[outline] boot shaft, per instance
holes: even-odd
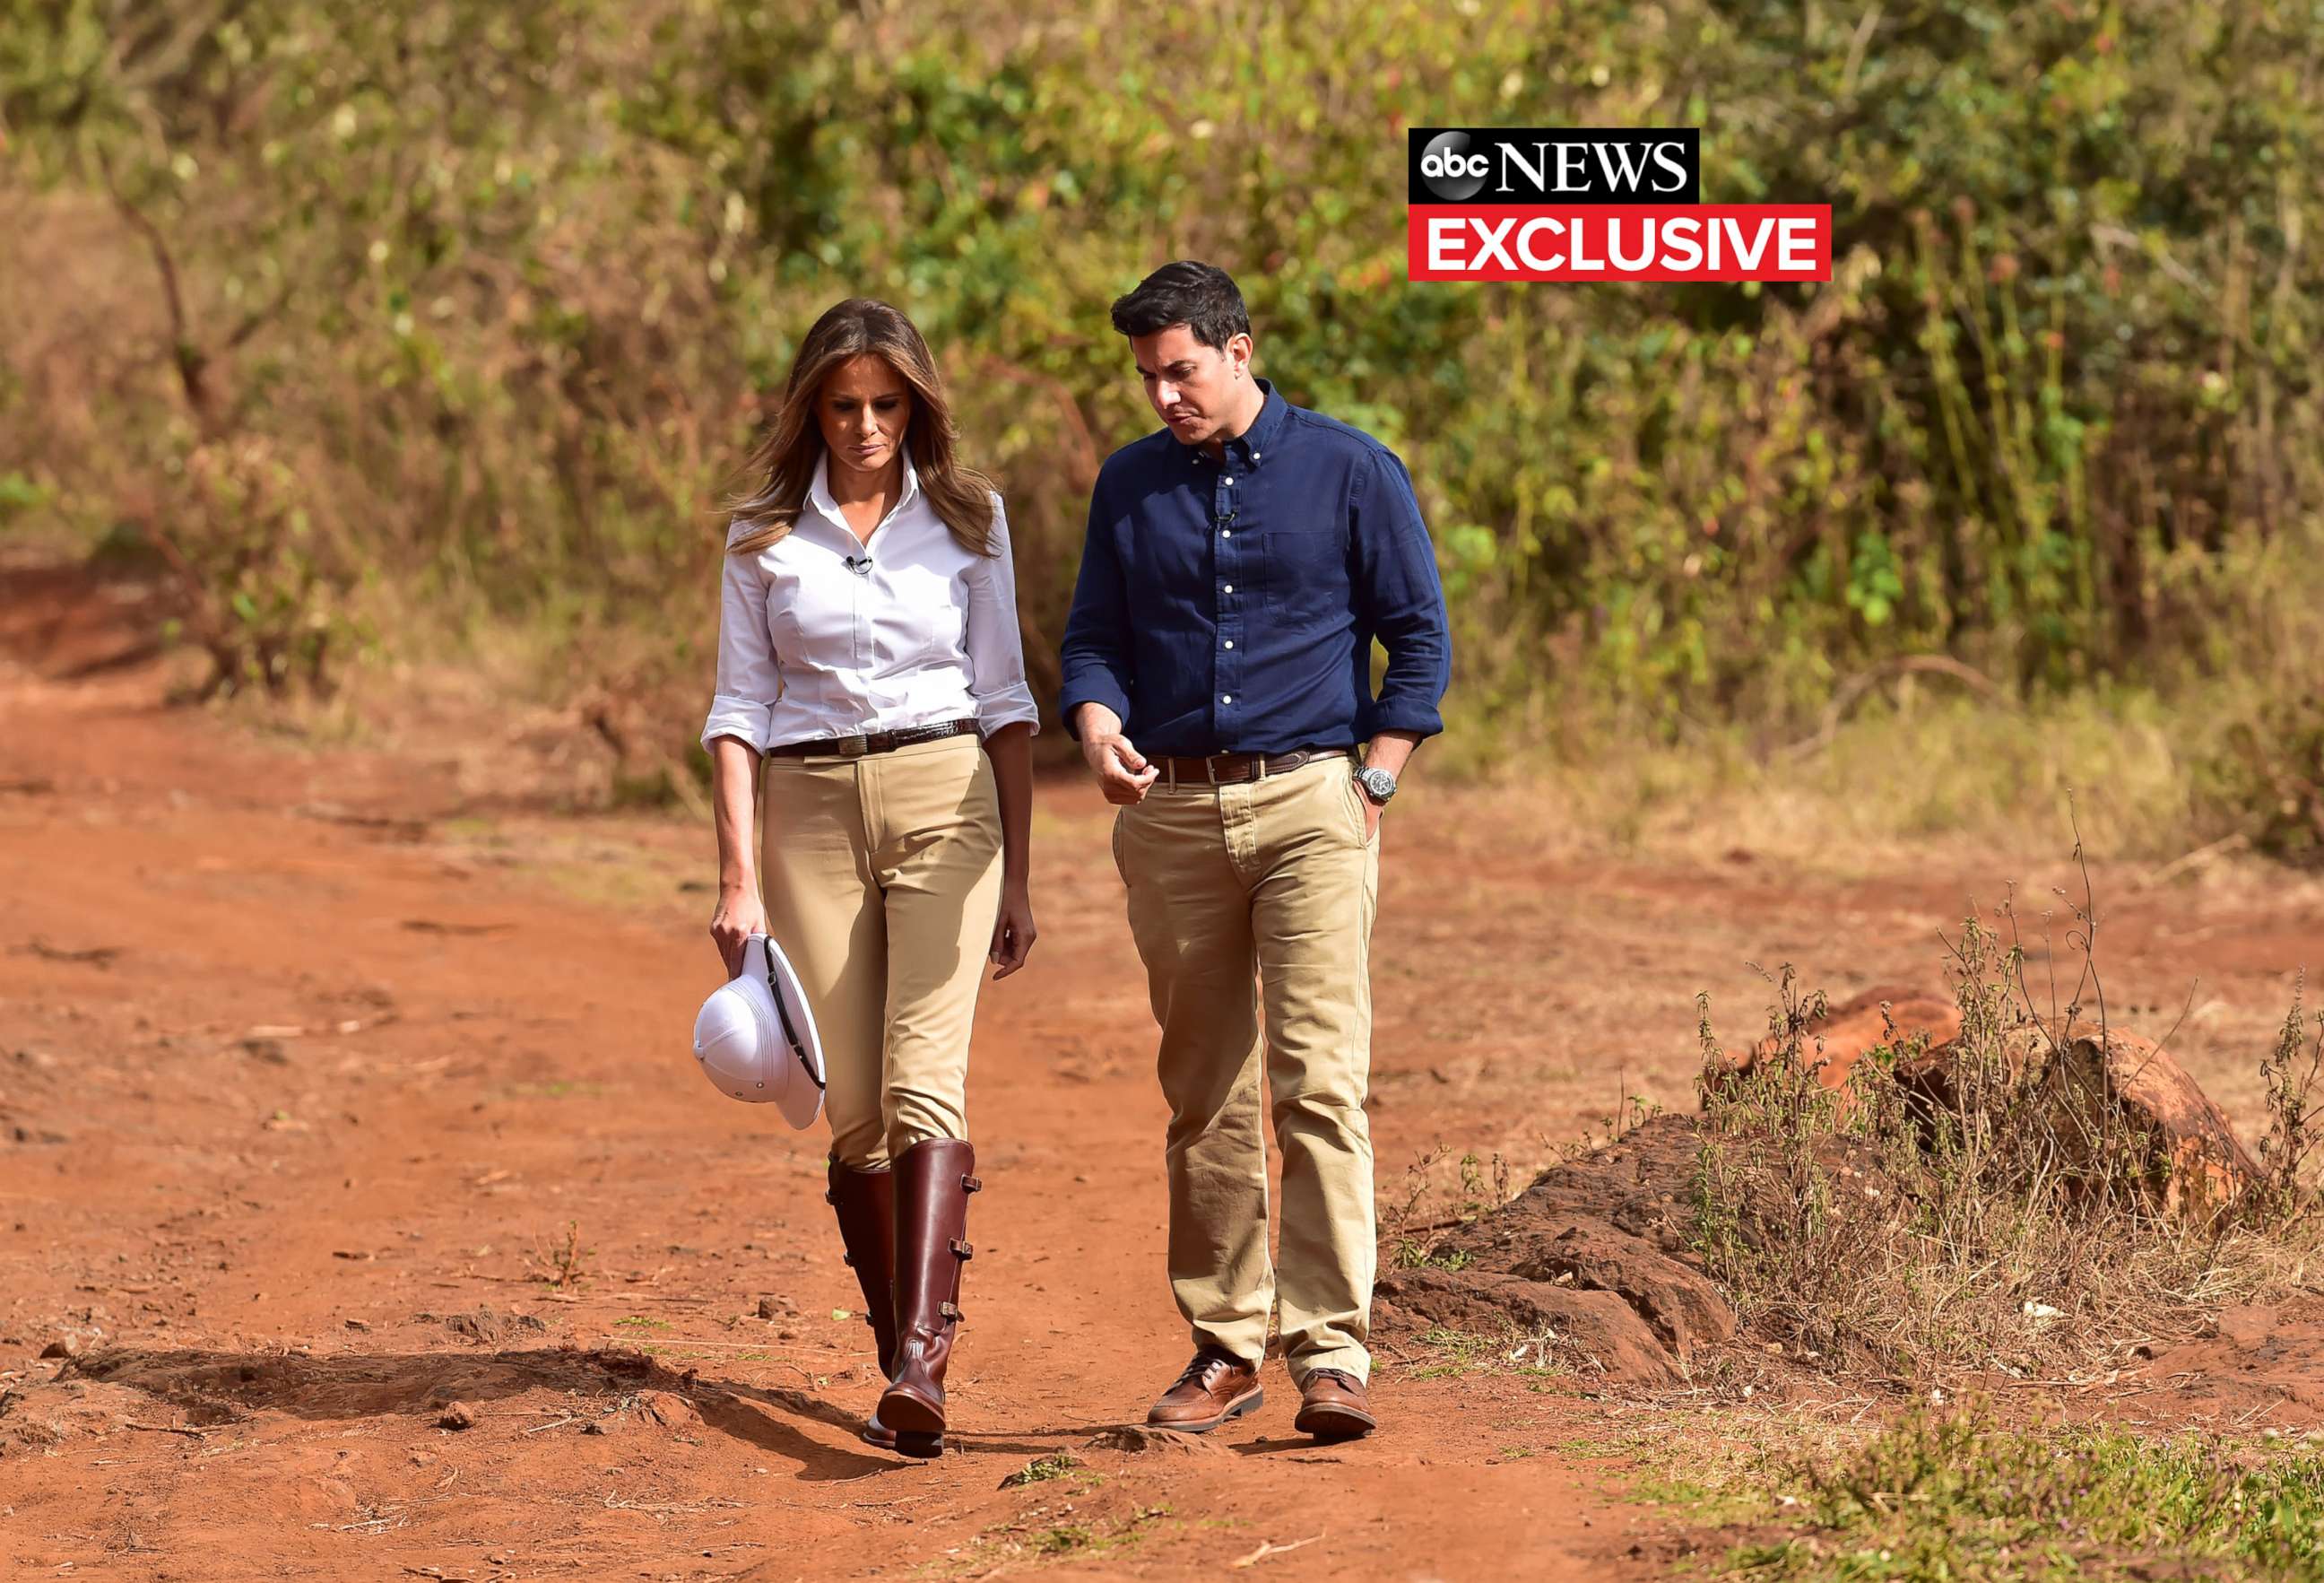
[[[873,1331],[879,1364],[883,1376],[892,1372],[896,1345],[895,1310],[893,1294],[895,1214],[894,1177],[890,1169],[864,1170],[845,1165],[834,1159],[828,1166],[826,1200],[834,1208],[845,1252],[845,1261],[855,1271],[868,1323]]]
[[[934,1335],[958,1321],[963,1267],[973,1254],[966,1236],[967,1198],[982,1185],[973,1174],[973,1147],[963,1140],[932,1139],[913,1145],[895,1161],[895,1314],[899,1341],[917,1333]]]

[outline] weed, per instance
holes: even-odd
[[[1549,1379],[1571,1377],[1574,1369],[1554,1352],[1555,1335],[1545,1328],[1529,1333],[1510,1332],[1496,1337],[1433,1326],[1420,1339],[1438,1353],[1441,1361],[1415,1367],[1409,1376],[1416,1379],[1452,1378],[1491,1373]]]
[[[1081,1524],[1061,1524],[1050,1527],[1032,1536],[1029,1547],[1037,1553],[1047,1556],[1058,1556],[1086,1550],[1097,1542],[1099,1536],[1094,1530]]]
[[[622,1318],[614,1321],[615,1328],[645,1330],[668,1330],[673,1328],[668,1321],[643,1316],[632,1315]]]
[[[1458,1187],[1439,1189],[1434,1182],[1435,1169],[1452,1154],[1449,1146],[1440,1143],[1416,1158],[1406,1169],[1406,1192],[1403,1199],[1389,1206],[1380,1217],[1380,1242],[1391,1249],[1390,1261],[1396,1267],[1458,1270],[1471,1263],[1471,1254],[1442,1246],[1446,1234],[1507,1203],[1512,1196],[1512,1171],[1508,1162],[1496,1151],[1487,1159],[1467,1151],[1457,1162]]]
[[[543,1282],[555,1291],[564,1291],[576,1287],[592,1273],[589,1264],[595,1250],[583,1248],[579,1244],[577,1220],[568,1220],[562,1242],[552,1248],[545,1247],[536,1236],[534,1255],[527,1272],[530,1277]]]
[[[1018,1471],[1010,1475],[1001,1481],[1000,1488],[1021,1487],[1064,1477],[1084,1466],[1079,1458],[1069,1453],[1060,1451],[1038,1458]]]
[[[2280,1030],[2276,1043],[2261,1068],[2270,1131],[2260,1142],[2260,1158],[2267,1172],[2264,1211],[2289,1225],[2301,1217],[2315,1202],[2315,1194],[2306,1187],[2308,1160],[2318,1143],[2313,1091],[2324,1066],[2324,1014],[2316,1018],[2317,1031],[2312,1040],[2304,1038],[2304,974],[2296,983],[2293,1003]]]
[[[1760,1512],[1803,1532],[1733,1550],[1728,1566],[1750,1576],[1787,1578],[2067,1579],[2092,1574],[2181,1575],[2201,1561],[2239,1563],[2264,1577],[2315,1577],[2324,1567],[2324,1458],[2289,1447],[2190,1436],[2153,1441],[2116,1429],[2007,1430],[1979,1408],[1937,1410],[1922,1404],[1855,1449],[1825,1460],[1767,1460],[1756,1473]]]

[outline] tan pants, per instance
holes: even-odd
[[[1367,958],[1377,899],[1378,842],[1365,840],[1363,809],[1348,759],[1328,758],[1260,782],[1230,786],[1157,782],[1141,803],[1120,810],[1114,848],[1161,1038],[1157,1071],[1172,1113],[1166,1143],[1170,1205],[1168,1269],[1175,1297],[1196,1339],[1255,1362],[1264,1355],[1270,1313],[1279,1295],[1282,1347],[1296,1380],[1323,1366],[1369,1378],[1367,1339],[1376,1257],[1372,1152],[1363,1104],[1368,1084],[1371,1011]],[[1263,1106],[1270,1106],[1282,1166],[1280,1257],[1270,1264]]]
[[[992,769],[975,736],[963,736],[863,757],[769,758],[763,764],[761,875],[770,930],[802,977],[825,1057],[825,1106],[835,1158],[852,1167],[878,1167],[926,1138],[965,1139],[964,1088],[971,1030],[981,971],[988,957],[1000,902],[1001,830]]]

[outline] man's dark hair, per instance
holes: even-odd
[[[1250,333],[1250,323],[1243,299],[1233,279],[1223,270],[1198,261],[1182,260],[1160,267],[1111,305],[1112,328],[1128,338],[1152,335],[1176,324],[1185,324],[1199,343],[1223,351],[1232,335]]]

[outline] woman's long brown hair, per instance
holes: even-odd
[[[938,371],[924,338],[905,313],[876,299],[854,298],[838,303],[821,316],[808,332],[792,365],[780,410],[744,465],[758,486],[732,505],[735,525],[747,529],[730,542],[730,553],[752,554],[784,538],[796,524],[825,448],[816,411],[824,382],[848,359],[868,353],[882,357],[910,387],[915,400],[904,440],[921,489],[956,542],[975,554],[994,555],[992,483],[958,460],[956,431]]]

